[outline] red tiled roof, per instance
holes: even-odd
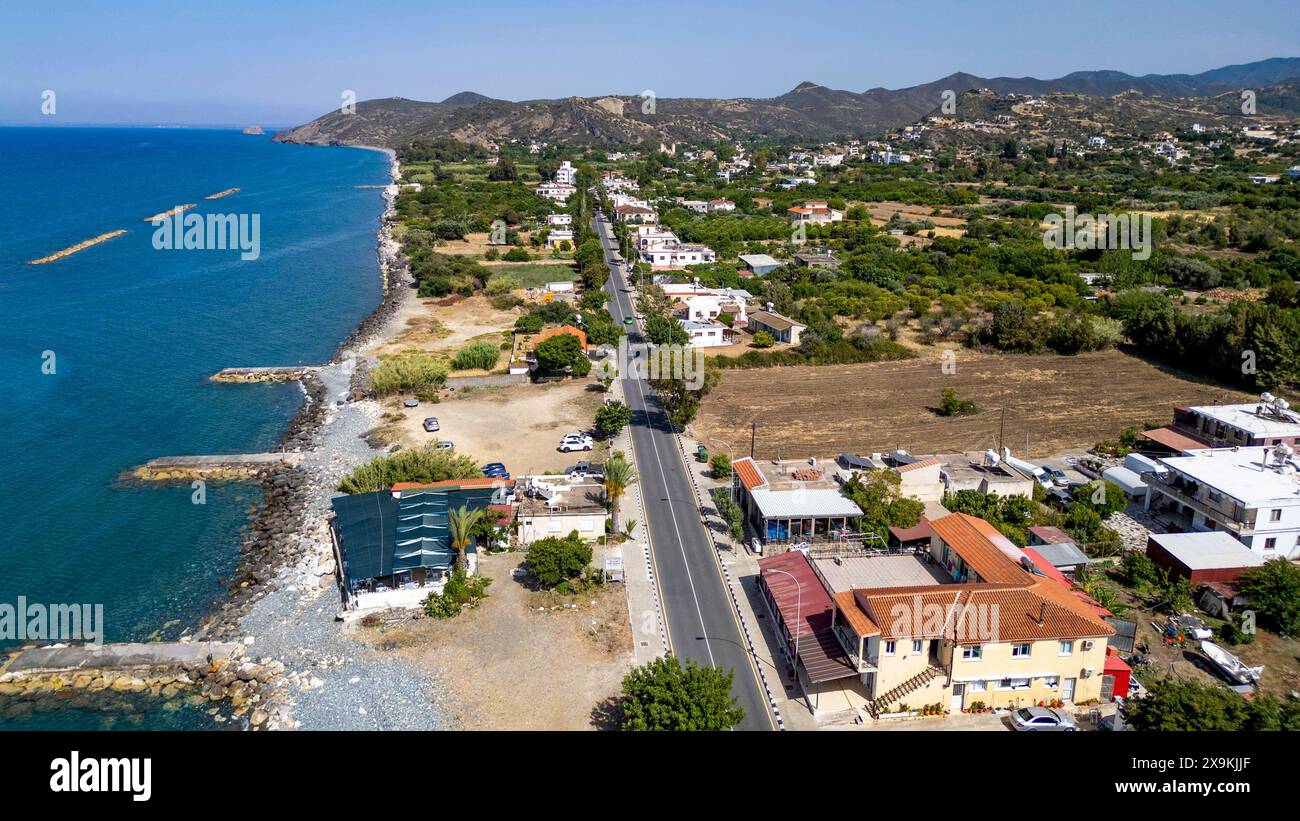
[[[776,605],[780,615],[791,635],[809,636],[830,626],[833,607],[832,599],[803,552],[797,550],[762,558],[758,562],[761,576]]]
[[[934,533],[926,516],[921,516],[916,525],[910,528],[904,528],[892,526],[888,528],[891,534],[901,543],[909,542],[924,539],[930,539]]]
[[[896,467],[897,472],[902,473],[922,468],[939,465],[940,463],[938,459],[934,457],[931,457],[914,462]]]
[[[1046,544],[1075,544],[1075,539],[1056,527],[1050,526],[1030,526],[1027,531],[1039,538]]]
[[[732,462],[732,469],[748,491],[768,484],[752,458],[744,457]]]
[[[1210,447],[1210,444],[1198,438],[1169,427],[1163,427],[1141,432],[1143,437],[1163,445],[1181,453],[1189,450]]]

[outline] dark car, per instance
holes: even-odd
[[[502,463],[495,462],[483,465],[482,468],[484,475],[490,478],[509,478],[510,474]]]

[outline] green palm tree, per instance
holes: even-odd
[[[463,571],[468,572],[467,549],[473,542],[473,532],[484,513],[483,509],[471,510],[464,505],[459,508],[449,510],[448,519],[451,545],[457,552],[457,566]]]
[[[636,471],[630,462],[620,453],[616,453],[604,464],[604,488],[611,505],[611,516],[614,532],[619,533],[618,520],[618,503],[620,498],[637,480]]]

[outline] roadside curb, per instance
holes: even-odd
[[[654,604],[656,619],[661,646],[659,655],[670,655],[671,651],[666,630],[663,609],[648,540],[648,525],[640,484],[638,480],[633,486],[640,519],[638,523],[642,530],[643,535],[639,540],[642,551],[645,570]],[[633,464],[637,463],[630,427],[619,434],[619,438],[626,440],[627,449],[631,453]]]
[[[758,656],[756,646],[747,621],[739,602],[738,595],[743,595],[743,591],[738,593],[735,582],[725,561],[713,533],[701,516],[705,526],[705,532],[714,551],[715,558],[723,574],[733,609],[743,632],[751,659],[779,730],[784,731],[786,728],[771,687],[761,666],[757,662]],[[698,503],[697,508],[703,508],[705,500],[689,462],[687,453],[680,433],[674,430],[674,438],[678,445],[679,452]]]

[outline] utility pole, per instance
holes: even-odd
[[[751,422],[751,445],[749,455],[752,460],[754,458],[757,425],[757,421],[756,419]]]
[[[1005,416],[1006,406],[1004,398],[1001,411],[1001,417],[998,444],[998,451],[999,459],[1002,455],[1004,446]]]

